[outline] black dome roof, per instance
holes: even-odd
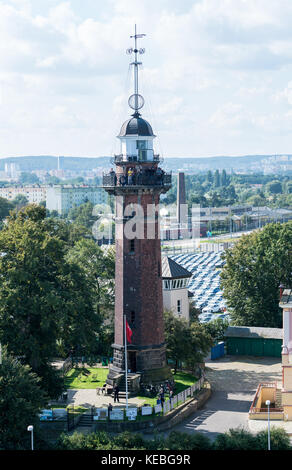
[[[121,137],[129,135],[150,136],[154,136],[153,131],[151,126],[147,121],[140,117],[135,117],[135,116],[125,122],[124,123],[121,128],[119,135],[119,137]]]

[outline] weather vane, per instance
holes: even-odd
[[[128,103],[131,109],[135,110],[134,116],[139,116],[138,110],[144,106],[144,100],[143,96],[139,94],[138,89],[139,84],[138,79],[139,66],[143,63],[138,61],[138,54],[144,54],[146,49],[142,48],[138,49],[137,39],[143,38],[147,34],[137,34],[137,29],[135,23],[135,34],[129,37],[134,39],[134,49],[132,48],[127,49],[127,54],[135,53],[135,60],[130,65],[134,66],[134,94],[131,95],[128,100]]]

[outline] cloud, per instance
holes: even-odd
[[[77,1],[3,0],[0,4],[0,83],[1,87],[0,128],[2,135],[1,155],[41,153],[76,154],[96,155],[109,153],[119,127],[128,116],[127,97],[133,90],[131,76],[127,74],[129,60],[124,51],[133,43],[129,37],[136,21],[139,31],[148,34],[139,44],[146,49],[140,83],[146,102],[143,113],[155,126],[154,132],[161,134],[165,155],[242,154],[261,144],[262,152],[268,152],[271,145],[285,152],[291,123],[292,86],[290,80],[292,69],[292,0],[183,0],[131,0]]]

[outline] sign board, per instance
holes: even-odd
[[[150,406],[142,406],[142,415],[152,415],[152,407]]]
[[[95,411],[95,415],[93,416],[93,420],[98,420],[102,421],[103,420],[107,420],[108,413],[108,409],[106,408],[97,408]]]
[[[110,419],[113,420],[123,420],[124,418],[124,410],[122,409],[117,408],[113,408],[113,409],[110,413]]]
[[[41,414],[39,415],[40,419],[40,421],[52,421],[53,419],[53,411],[51,410],[43,409],[42,411],[41,409]]]
[[[136,420],[137,416],[137,408],[128,408],[128,410],[126,410],[126,415],[129,421],[130,420]]]
[[[155,413],[160,413],[162,411],[162,407],[161,404],[157,404],[156,406],[155,404]]]

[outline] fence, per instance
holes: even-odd
[[[233,242],[215,243],[211,243],[201,243],[196,246],[168,246],[162,245],[162,250],[163,254],[167,255],[184,254],[190,253],[192,254],[196,252],[216,252],[218,253],[230,248],[233,246]]]
[[[197,382],[185,390],[176,395],[171,399],[167,401],[163,404],[163,413],[164,415],[186,401],[187,400],[193,396],[195,392],[200,391],[204,383],[205,379],[203,375]]]
[[[194,393],[202,389],[204,382],[204,376],[202,376],[196,383],[186,389],[165,402],[164,401],[163,407],[160,402],[153,406],[148,404],[138,407],[132,405],[131,404],[127,411],[124,407],[115,407],[109,412],[107,407],[92,409],[92,421],[108,421],[112,422],[123,421],[126,419],[129,421],[138,421],[145,418],[152,419],[154,415],[165,415],[194,396]]]

